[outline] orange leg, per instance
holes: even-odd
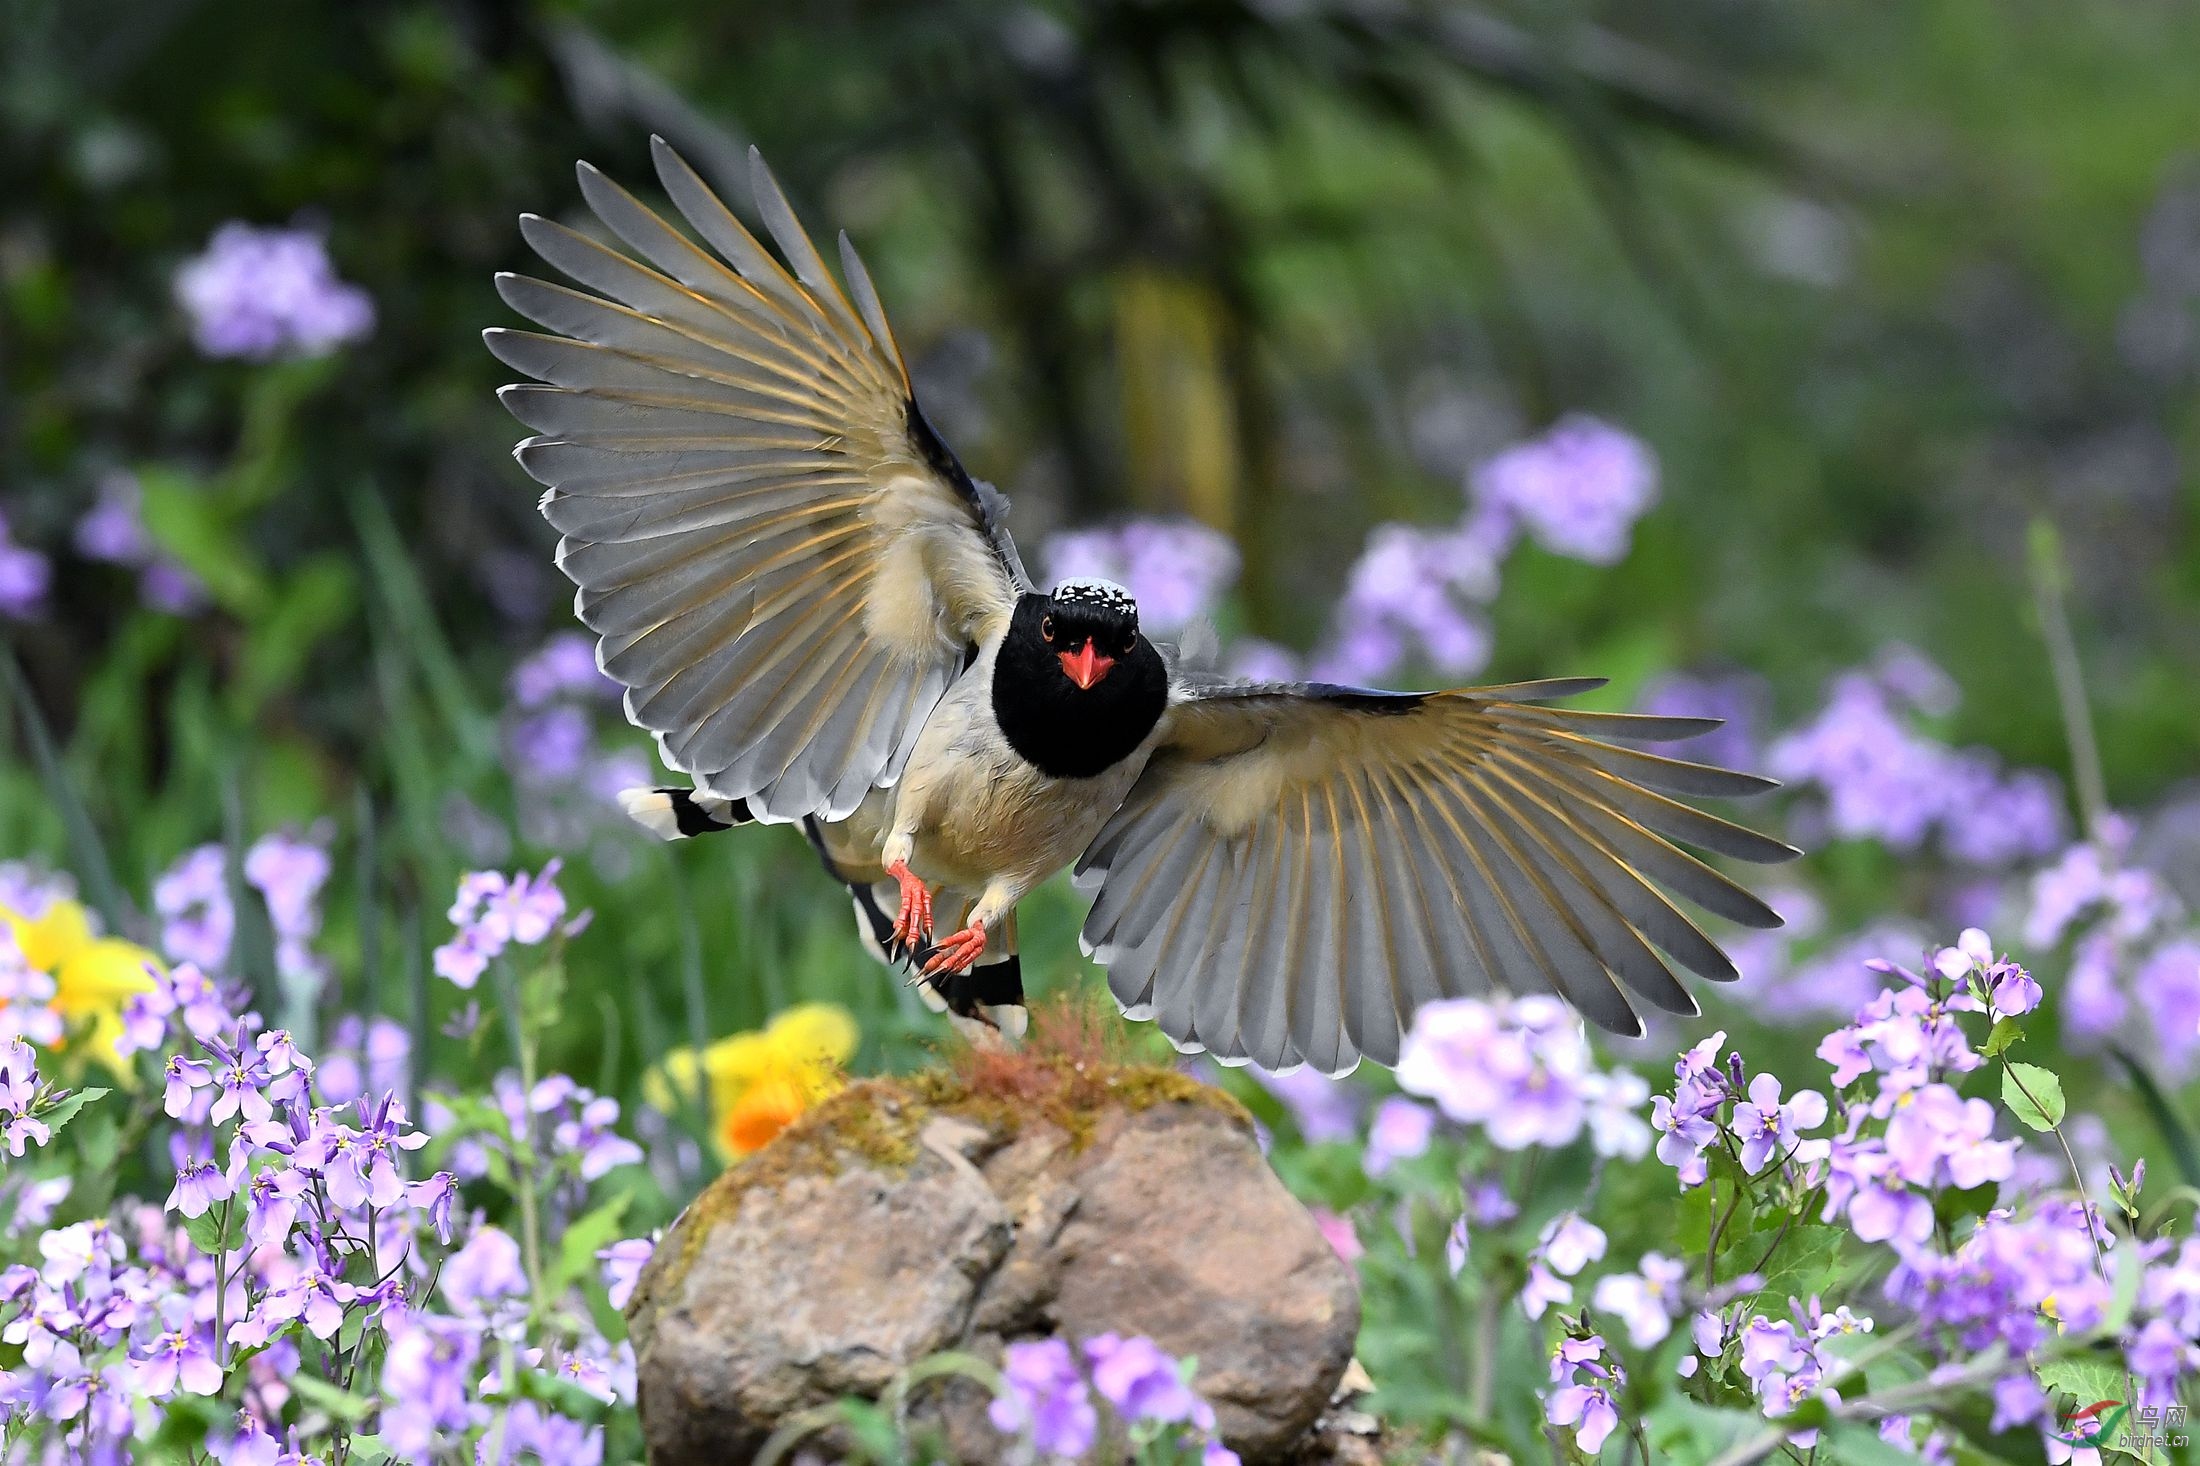
[[[903,950],[912,952],[929,941],[933,927],[933,901],[930,893],[922,881],[911,872],[905,861],[897,861],[886,868],[886,873],[897,881],[900,895],[899,909],[892,932],[894,940]]]
[[[945,937],[938,945],[934,956],[924,965],[923,976],[930,977],[968,971],[984,953],[987,943],[987,934],[983,924],[975,921],[970,925]]]

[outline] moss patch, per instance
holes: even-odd
[[[1108,1111],[1140,1112],[1167,1103],[1196,1105],[1250,1130],[1251,1116],[1235,1099],[1174,1069],[1120,1061],[1071,1043],[1041,1041],[1020,1052],[967,1049],[942,1066],[908,1075],[856,1082],[800,1118],[765,1147],[731,1167],[700,1194],[677,1223],[678,1254],[659,1248],[628,1312],[636,1328],[647,1330],[642,1314],[677,1291],[705,1238],[739,1212],[743,1198],[753,1191],[774,1191],[800,1176],[835,1177],[852,1165],[894,1176],[905,1174],[921,1153],[917,1136],[935,1114],[965,1119],[1006,1142],[1033,1121],[1051,1125],[1068,1135],[1073,1154],[1090,1144]]]

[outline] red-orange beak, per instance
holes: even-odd
[[[1115,663],[1115,659],[1100,653],[1089,638],[1078,651],[1058,652],[1065,674],[1082,690],[1088,690],[1104,678]]]

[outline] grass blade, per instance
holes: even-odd
[[[66,770],[49,727],[12,651],[0,646],[0,678],[4,678],[10,702],[14,703],[32,760],[62,822],[71,862],[89,898],[111,932],[127,933],[136,930],[137,922],[115,877],[109,855],[75,783]]]

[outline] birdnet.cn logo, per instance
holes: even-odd
[[[2105,1400],[2082,1406],[2074,1406],[2058,1413],[2057,1438],[2065,1444],[2082,1447],[2097,1447],[2128,1412],[2128,1406],[2122,1401]]]
[[[2124,1401],[2104,1400],[2081,1406],[2075,1405],[2058,1413],[2057,1440],[2072,1447],[2097,1449],[2106,1446],[2129,1452],[2187,1448],[2191,1438],[2184,1430],[2188,1413],[2184,1405],[2146,1406],[2134,1411]]]

